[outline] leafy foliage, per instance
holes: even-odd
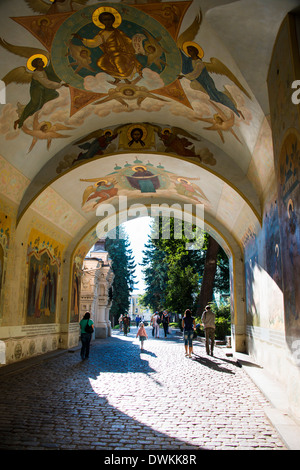
[[[170,218],[156,217],[153,222],[148,242],[145,248],[143,262],[146,291],[142,300],[143,305],[150,307],[153,311],[167,309],[174,313],[183,313],[188,307],[196,313],[197,298],[200,292],[208,242],[208,234],[204,232],[200,233],[198,228],[190,227],[190,230],[197,231],[196,242],[194,249],[187,249],[190,240],[187,238],[183,223]],[[229,290],[229,277],[228,260],[223,250],[220,248],[218,256],[215,280],[215,289],[225,293]]]
[[[136,267],[127,234],[122,227],[116,227],[116,236],[113,238],[107,237],[105,247],[112,261],[112,269],[114,274],[114,278],[112,286],[112,305],[110,310],[110,314],[113,319],[113,324],[116,324],[120,315],[128,313],[129,305],[129,298],[135,283],[135,277],[134,273]]]

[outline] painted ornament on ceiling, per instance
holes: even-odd
[[[169,154],[174,154],[190,160],[212,166],[216,165],[216,160],[210,150],[206,147],[199,145],[200,139],[185,130],[178,127],[169,127],[157,125],[149,123],[139,123],[120,126],[114,128],[100,129],[92,132],[74,143],[79,149],[79,152],[65,155],[63,159],[55,169],[58,174],[71,167],[113,152],[121,150],[128,152],[144,151],[157,152]]]
[[[173,173],[168,171],[160,164],[156,166],[149,162],[145,164],[137,158],[136,158],[133,164],[127,163],[121,168],[117,163],[113,172],[102,177],[87,179],[82,179],[79,181],[94,183],[86,188],[83,194],[82,201],[82,209],[86,212],[95,211],[99,204],[120,195],[130,195],[134,190],[144,195],[156,193],[163,195],[165,191],[169,196],[171,192],[189,200],[191,199],[200,203],[208,202],[207,198],[198,185],[192,182],[194,180],[199,180],[199,178],[191,178],[181,177]]]
[[[12,44],[1,38],[0,45],[11,53],[24,58],[24,64],[8,72],[2,79],[7,86],[13,82],[30,87],[30,100],[26,103],[17,103],[18,118],[14,122],[14,128],[22,130],[33,137],[33,146],[38,139],[45,139],[48,149],[52,139],[64,138],[68,135],[57,131],[72,130],[70,118],[90,104],[95,106],[95,115],[106,103],[113,102],[120,104],[125,110],[133,106],[141,107],[147,97],[148,111],[157,105],[169,107],[170,111],[178,115],[178,108],[172,109],[172,102],[181,103],[185,109],[189,108],[193,120],[214,119],[208,129],[218,132],[224,142],[223,132],[229,131],[237,138],[232,129],[236,118],[245,118],[227,85],[223,92],[217,88],[211,74],[226,76],[246,97],[250,96],[236,77],[219,59],[212,57],[209,62],[203,62],[204,50],[195,41],[202,23],[202,13],[180,34],[181,24],[192,1],[129,5],[122,3],[102,3],[86,6],[86,1],[57,1],[52,4],[42,0],[25,0],[27,4],[36,14],[32,16],[16,17],[11,19],[26,28],[44,47],[37,48]],[[36,116],[33,124],[25,121],[42,110],[45,105],[65,95],[64,88],[69,89],[69,118],[64,114],[63,124],[51,121],[51,117],[40,122]],[[195,91],[198,95],[198,104],[202,102],[204,111],[193,109],[189,95]],[[211,106],[215,108],[216,103],[224,107],[211,117],[203,115]],[[190,113],[182,111],[188,119]],[[89,112],[93,114],[93,106]]]

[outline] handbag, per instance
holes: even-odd
[[[93,333],[93,329],[92,325],[89,325],[89,320],[88,320],[85,328],[85,332],[90,334]]]

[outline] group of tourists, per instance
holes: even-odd
[[[207,305],[202,315],[201,320],[204,327],[206,351],[207,354],[213,356],[215,333],[215,315],[209,305]],[[194,332],[196,327],[195,320],[190,309],[187,309],[182,320],[182,324],[184,340],[185,353],[186,357],[192,357]],[[82,341],[81,355],[82,360],[87,359],[89,355],[91,337],[94,330],[94,323],[90,317],[90,313],[86,312],[80,323],[81,343]],[[155,338],[159,338],[159,332],[160,324],[162,323],[164,331],[164,336],[167,337],[170,320],[168,309],[161,312],[155,312],[151,318],[152,334]],[[138,328],[136,336],[139,340],[141,345],[141,350],[144,350],[144,342],[148,337],[143,321],[139,320],[136,324]],[[128,314],[120,316],[119,321],[120,327],[120,331],[124,330],[124,334],[126,337],[130,329],[130,318]]]
[[[126,315],[120,315],[119,320],[119,326],[121,333],[122,331],[124,332],[124,336],[128,336],[127,335],[130,331],[130,318],[128,314],[124,314]]]
[[[164,332],[164,337],[166,337],[169,332],[170,314],[169,316],[168,310],[165,310],[160,312],[156,311],[151,318],[152,332],[152,336],[156,337],[154,338],[159,338],[159,332],[160,324],[162,324]]]

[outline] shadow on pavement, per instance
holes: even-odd
[[[141,360],[139,345],[132,344],[128,349],[128,342],[113,337],[109,341],[93,342],[89,360],[81,361],[78,350],[71,354],[65,354],[39,363],[13,374],[1,377],[0,402],[0,449],[5,450],[111,450],[135,450],[148,451],[153,449],[162,451],[166,449],[175,451],[200,450],[206,448],[193,445],[181,439],[172,437],[172,431],[165,433],[143,423],[143,414],[142,410],[140,420],[130,416],[109,403],[109,397],[95,391],[90,380],[96,378],[101,386],[101,373],[140,372],[147,374],[155,372],[145,360]],[[128,407],[134,406],[135,397],[130,394]],[[120,389],[120,400],[126,401],[126,392]],[[142,392],[137,389],[136,396]]]
[[[210,368],[218,372],[221,372],[234,375],[234,372],[230,370],[225,367],[222,367],[216,360],[224,361],[234,365],[238,366],[235,362],[229,361],[222,358],[216,358],[214,355],[214,360],[207,358],[209,357],[204,357],[194,354],[192,358],[193,361]]]

